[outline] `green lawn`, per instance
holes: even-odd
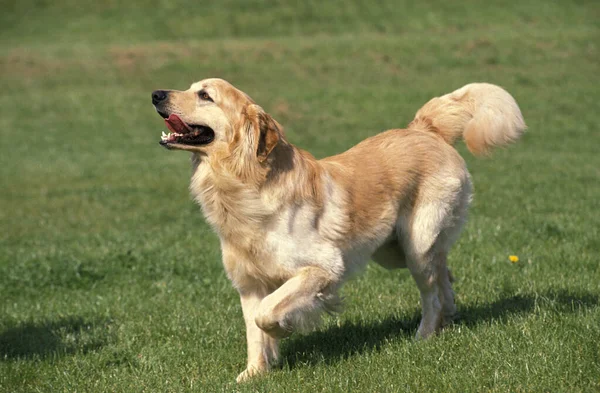
[[[600,3],[591,1],[427,1],[304,2],[295,8],[282,1],[127,1],[91,1],[7,0],[0,17],[0,390],[6,392],[164,392],[168,391],[355,392],[571,392],[600,390],[600,111]],[[425,101],[477,80],[503,85],[518,100],[530,130],[517,145],[497,152],[489,159],[474,159],[459,145],[472,173],[476,191],[469,222],[448,260],[454,273],[460,319],[442,334],[423,343],[412,340],[420,318],[419,293],[407,271],[388,272],[374,265],[344,288],[346,312],[328,319],[319,331],[282,342],[282,366],[267,376],[239,386],[233,380],[245,366],[245,336],[239,300],[221,268],[218,240],[188,195],[189,159],[187,153],[166,151],[157,144],[164,125],[151,106],[150,92],[158,88],[186,89],[192,81],[215,76],[225,78],[248,93],[286,127],[288,139],[321,157],[342,151],[381,130],[405,126]],[[508,255],[519,255],[519,263],[510,264]]]

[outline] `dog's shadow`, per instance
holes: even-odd
[[[18,323],[5,329],[0,333],[0,360],[45,358],[51,356],[62,356],[79,352],[83,353],[103,347],[110,341],[110,334],[107,328],[110,320],[89,320],[79,317],[67,317],[51,320]]]
[[[324,362],[328,364],[335,363],[347,357],[367,351],[374,350],[379,350],[390,340],[408,340],[413,338],[421,317],[421,310],[415,309],[413,314],[404,319],[390,317],[378,322],[358,323],[348,322],[306,335],[293,337],[283,345],[283,363],[291,368],[301,364],[314,364]],[[473,326],[482,323],[493,321],[504,321],[508,316],[531,314],[538,307],[547,307],[561,313],[570,313],[582,308],[591,308],[599,305],[599,297],[590,293],[580,293],[575,294],[563,291],[551,291],[541,294],[507,295],[498,300],[488,304],[481,304],[458,307],[458,315],[454,325]]]

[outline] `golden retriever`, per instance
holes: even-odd
[[[192,152],[193,173],[189,190],[201,207],[207,220],[219,236],[224,266],[228,276],[239,293],[247,332],[247,367],[237,378],[238,382],[268,370],[278,357],[278,340],[296,331],[305,331],[315,326],[322,311],[337,311],[340,305],[338,290],[347,279],[362,269],[370,259],[389,269],[408,267],[420,291],[423,316],[416,337],[426,338],[451,321],[456,309],[447,260],[449,249],[457,239],[466,218],[472,192],[471,180],[464,161],[452,145],[462,136],[472,154],[486,154],[493,147],[515,141],[526,128],[519,107],[511,95],[498,86],[482,83],[469,84],[451,93],[431,100],[421,108],[406,129],[389,130],[367,139],[343,153],[319,160],[286,140],[282,127],[247,95],[222,79],[208,79],[192,84],[187,91],[159,90],[152,92],[152,101],[157,111],[165,120],[169,133],[163,133],[160,143],[167,148]]]

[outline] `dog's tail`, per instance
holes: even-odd
[[[460,137],[464,139],[469,150],[475,155],[485,155],[494,147],[508,144],[517,140],[527,127],[515,99],[507,91],[493,84],[481,83],[472,83],[444,96],[433,98],[418,111],[414,120],[409,124],[409,129],[418,129],[439,134],[447,143],[452,144]]]

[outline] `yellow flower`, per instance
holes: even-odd
[[[511,263],[517,263],[519,261],[519,257],[515,255],[511,255],[508,257]]]

